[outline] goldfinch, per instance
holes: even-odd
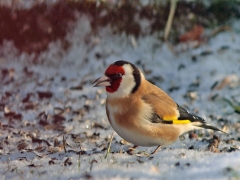
[[[141,71],[133,64],[123,60],[119,60],[109,66],[105,71],[105,75],[93,81],[94,87],[101,86],[105,86],[107,94],[106,105],[106,113],[109,121],[112,127],[117,133],[121,137],[127,141],[134,144],[135,146],[158,146],[153,153],[157,152],[160,147],[174,142],[184,133],[192,130],[203,129],[210,129],[218,131],[222,131],[221,130],[209,124],[202,118],[191,114],[186,110],[175,102],[173,100],[170,96],[161,89],[147,81]]]

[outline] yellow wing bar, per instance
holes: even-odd
[[[173,122],[173,124],[187,124],[192,122],[189,120],[172,120]]]
[[[170,124],[187,124],[192,122],[189,120],[163,120],[163,123]]]

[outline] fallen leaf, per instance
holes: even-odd
[[[55,107],[54,110],[54,114],[59,115],[63,114],[64,113],[64,109],[63,109],[59,107]]]
[[[34,150],[38,152],[43,152],[46,148],[46,146],[39,146],[34,149]]]
[[[29,165],[28,166],[28,167],[35,168],[42,167],[42,165],[39,165],[31,164]]]
[[[159,168],[156,166],[151,166],[151,172],[155,173],[159,173]]]
[[[101,124],[97,122],[94,122],[92,125],[93,128],[106,129],[104,130],[108,129]]]
[[[44,120],[41,119],[39,122],[40,125],[44,126],[49,125],[48,121]]]
[[[40,99],[47,98],[51,98],[53,96],[52,92],[48,91],[44,92],[46,91],[39,91],[37,92]]]
[[[44,126],[44,129],[47,130],[51,130],[64,131],[65,129],[65,127],[61,125],[51,124]]]
[[[55,147],[51,146],[48,148],[48,152],[51,153],[61,152],[63,150],[59,147]]]
[[[220,144],[220,139],[217,135],[213,135],[213,138],[209,140],[209,144],[207,148],[207,150],[215,153],[220,153],[219,149],[218,151],[219,142]]]
[[[40,139],[32,137],[31,136],[32,140],[32,143],[36,143],[41,144],[43,142],[47,144],[48,146],[52,146],[51,145],[48,141],[44,139]]]
[[[16,113],[11,111],[7,113],[4,113],[4,117],[13,117]]]
[[[82,90],[84,88],[80,85],[78,86],[70,87],[70,90]]]
[[[35,109],[35,108],[37,105],[31,102],[27,103],[26,103],[24,107],[24,110],[31,110]]]
[[[73,164],[71,161],[71,158],[67,158],[64,162],[63,166],[64,165],[65,166],[69,166]]]
[[[61,115],[56,114],[54,115],[53,116],[53,124],[62,124],[64,120],[65,122],[66,118],[65,117]]]
[[[5,104],[4,103],[0,103],[0,111],[4,111]]]
[[[216,86],[215,85],[214,89],[220,90],[226,87],[227,86],[237,86],[237,84],[240,85],[239,81],[239,77],[237,75],[233,74],[228,76],[227,76],[223,78],[221,82]]]
[[[22,143],[20,143],[17,147],[19,151],[20,151],[26,148],[29,144],[28,144],[24,142]]]
[[[17,120],[21,120],[22,118],[22,114],[15,114],[14,113],[13,118]]]
[[[179,37],[179,41],[182,42],[197,41],[195,40],[200,41],[201,41],[201,37],[204,31],[204,30],[203,26],[199,25],[196,25],[192,28],[194,29],[192,29]]]
[[[50,164],[48,165],[54,165],[56,163],[52,160],[51,159],[48,163]]]

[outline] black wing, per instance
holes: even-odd
[[[179,113],[180,115],[178,118],[178,120],[190,120],[192,122],[197,122],[206,123],[206,121],[202,118],[198,116],[190,114],[187,110],[177,104]]]

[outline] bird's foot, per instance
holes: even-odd
[[[161,147],[161,145],[157,146],[157,147],[150,155],[156,154],[159,150]]]
[[[133,145],[135,146],[129,148],[126,152],[131,155],[135,154],[134,153],[134,152],[138,146],[137,145]]]
[[[149,153],[145,151],[137,151],[135,154],[136,148],[137,147],[139,146],[135,145],[132,147],[131,146],[127,152],[126,150],[127,153],[131,155],[142,156],[150,156],[157,153],[161,147],[161,145],[157,146],[157,147],[153,152]]]

